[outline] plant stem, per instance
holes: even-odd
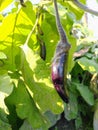
[[[96,11],[92,9],[91,9],[77,0],[71,0],[74,4],[83,10],[94,15],[98,16],[98,11]]]
[[[26,44],[28,44],[29,41],[31,36],[32,36],[32,34],[34,31],[38,23],[38,18],[37,18],[35,23],[32,29],[28,35],[26,40],[25,43]]]

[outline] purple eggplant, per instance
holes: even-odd
[[[63,54],[59,57],[59,59],[58,60],[54,60],[54,62],[52,64],[52,72],[51,77],[52,75],[52,81],[56,90],[57,91],[59,95],[62,99],[64,102],[68,103],[68,99],[65,93],[64,88],[64,76],[65,62],[67,59],[67,55]]]
[[[67,71],[67,63],[68,53],[71,46],[68,41],[67,38],[66,34],[63,27],[62,28],[62,24],[61,24],[59,15],[58,10],[57,1],[55,0],[53,0],[54,4],[55,12],[56,23],[60,38],[59,42],[58,42],[54,56],[54,58],[52,64],[52,73],[51,75],[54,86],[56,90],[64,102],[68,103],[68,98],[65,91],[65,86],[63,86],[67,83],[65,82]]]

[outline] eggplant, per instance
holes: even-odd
[[[60,56],[57,60],[53,60],[55,61],[52,63],[52,74],[51,72],[52,81],[56,90],[57,91],[59,95],[62,99],[64,102],[68,103],[68,98],[65,93],[64,88],[64,75],[66,63],[68,55],[65,53],[61,54]]]
[[[44,60],[46,60],[46,46],[44,41],[37,35],[36,35],[38,43],[40,44],[40,57]]]
[[[42,41],[40,44],[40,57],[44,60],[46,60],[46,47],[44,42]]]
[[[57,1],[55,0],[52,1],[54,2],[55,14],[56,24],[60,38],[60,39],[57,45],[55,55],[54,53],[54,58],[52,64],[52,74],[51,72],[52,81],[56,90],[64,102],[68,103],[68,97],[65,91],[65,87],[66,81],[65,83],[67,71],[67,65],[68,53],[71,46],[67,39],[66,33],[60,21],[60,19],[58,10]]]

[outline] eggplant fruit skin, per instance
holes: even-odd
[[[46,60],[46,47],[44,41],[41,45],[40,43],[40,57],[44,60]]]
[[[62,54],[58,60],[52,63],[52,72],[51,77],[52,75],[52,81],[56,90],[57,91],[59,95],[62,99],[64,102],[68,103],[68,99],[65,93],[64,88],[64,74],[65,66],[67,58],[67,55],[66,54]]]

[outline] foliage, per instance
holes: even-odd
[[[98,71],[97,65],[98,61],[98,54],[97,52],[98,48],[96,44],[92,44],[84,45],[84,40],[85,38],[77,40],[71,33],[72,29],[77,22],[81,19],[84,13],[78,7],[74,6],[71,2],[65,1],[66,2],[59,1],[58,5],[61,21],[67,34],[68,39],[72,46],[69,53],[68,66],[68,85],[69,101],[69,105],[65,105],[56,92],[51,81],[50,75],[51,71],[51,63],[57,42],[59,39],[58,33],[56,27],[54,10],[52,2],[47,2],[43,1],[40,5],[34,5],[29,1],[25,2],[26,7],[19,6],[17,2],[13,4],[11,0],[9,2],[1,1],[0,11],[3,13],[0,16],[0,79],[0,129],[13,130],[34,130],[48,130],[48,128],[56,122],[59,117],[59,114],[65,111],[66,118],[69,120],[75,119],[75,123],[77,129],[81,127],[81,125],[87,127],[92,127],[92,125],[88,125],[92,122],[92,107],[95,101],[94,95],[96,95],[95,91],[96,85],[94,88],[90,85],[93,84],[91,79],[94,74]],[[46,60],[43,60],[40,56],[40,47],[42,43],[45,43],[46,49]],[[82,55],[82,54],[78,57],[73,57],[74,52],[77,51],[77,55],[80,50],[86,48],[84,47],[88,48],[88,51]],[[10,9],[7,13],[5,9],[11,2],[13,6]],[[86,123],[90,119],[87,126],[85,126],[85,117],[87,117]],[[85,0],[81,0],[81,2],[85,3]],[[76,46],[76,40],[78,43],[78,46]],[[78,42],[82,41],[81,43]]]

